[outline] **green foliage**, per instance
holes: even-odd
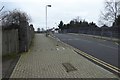
[[[118,15],[118,16],[113,24],[113,26],[117,26],[115,25],[119,26],[120,24],[120,15]],[[116,21],[116,25],[115,23]]]
[[[37,28],[37,32],[39,33],[40,32],[40,28]]]
[[[62,30],[63,29],[64,29],[63,25],[63,21],[60,21],[60,23],[58,27]]]
[[[116,24],[119,25],[120,25],[120,15],[119,15],[116,20]]]
[[[79,21],[71,20],[70,23],[66,24],[62,24],[64,23],[61,21],[60,22],[59,27],[58,25],[59,29],[63,30],[66,29],[75,29],[86,28],[90,29],[88,28],[94,28],[98,27],[95,23],[91,22],[92,23],[88,23],[88,22],[84,20],[85,21]]]
[[[17,10],[16,9],[12,11],[6,11],[2,13],[1,18],[2,18],[2,27],[3,29],[19,28],[22,23],[28,23],[30,21],[30,17],[24,12]],[[14,26],[14,25],[16,25]],[[16,27],[15,27],[16,26]]]

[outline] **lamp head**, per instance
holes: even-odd
[[[51,7],[51,5],[46,5],[49,7]]]

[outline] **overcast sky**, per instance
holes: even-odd
[[[65,24],[71,22],[69,21],[77,17],[78,16],[83,19],[84,19],[89,22],[95,22],[98,26],[98,21],[100,13],[100,11],[102,11],[104,7],[104,0],[1,0],[0,5],[0,7],[4,5],[5,6],[4,10],[11,10],[16,9],[21,10],[25,12],[30,16],[32,20],[31,23],[34,25],[35,29],[40,28],[45,28],[43,29],[47,28],[45,26],[45,6],[49,4],[53,6],[51,7],[46,8],[48,9],[48,25],[50,28],[55,27],[58,25],[61,20],[65,23]]]

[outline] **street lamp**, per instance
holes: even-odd
[[[51,7],[51,5],[46,5],[46,32],[47,30],[47,7]]]

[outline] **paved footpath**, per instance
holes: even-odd
[[[110,72],[95,64],[91,62],[85,58],[74,52],[73,50],[66,46],[62,44],[58,43],[54,39],[46,37],[45,36],[44,34],[36,34],[35,36],[34,43],[29,51],[29,52],[22,54],[18,62],[11,75],[11,78],[116,78],[117,76]]]

